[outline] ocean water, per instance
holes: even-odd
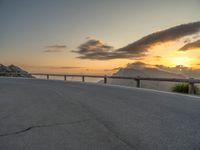
[[[88,82],[97,83],[101,80],[103,79],[101,78],[97,78],[85,77],[85,82]],[[67,81],[73,81],[82,82],[82,78],[80,77],[67,77]],[[63,80],[64,82],[64,76],[50,76],[49,79],[52,80]],[[47,76],[41,75],[35,75],[34,77],[38,78],[39,79],[47,79]]]

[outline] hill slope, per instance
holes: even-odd
[[[29,74],[29,73],[14,65],[7,66],[0,64],[0,76],[15,77],[24,77],[33,78],[33,76]]]
[[[143,64],[133,63],[134,64],[130,64],[125,68],[121,68],[120,70],[113,74],[113,76],[117,76],[134,77],[144,77],[163,78],[186,78],[183,75],[166,71],[156,68],[148,67]],[[141,87],[146,88],[154,89],[159,90],[167,91],[171,91],[171,87],[176,83],[167,82],[153,81],[141,81]],[[133,80],[112,79],[111,78],[110,80],[109,78],[108,83],[112,84],[121,85],[132,86],[136,86],[136,82]]]

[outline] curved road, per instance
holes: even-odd
[[[3,150],[200,150],[200,98],[193,96],[189,96],[142,89],[113,86],[71,82],[57,81],[52,81],[32,79],[0,78],[0,149]]]

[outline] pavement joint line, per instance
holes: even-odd
[[[93,113],[92,112],[88,107],[83,104],[84,103],[79,102],[82,107],[86,109],[86,110],[91,116],[92,117],[94,118],[92,119],[96,121],[100,124],[108,131],[116,138],[120,141],[122,142],[128,147],[133,150],[137,150],[137,148],[135,147],[120,135],[110,128],[106,123],[107,122],[105,122],[98,117]]]
[[[15,135],[19,134],[24,133],[31,130],[35,128],[44,128],[49,127],[62,126],[67,125],[80,123],[90,121],[94,119],[83,119],[85,120],[76,121],[65,123],[60,123],[48,124],[44,125],[46,124],[42,125],[37,125],[31,126],[21,130],[14,132],[2,134],[0,134],[0,137],[5,137],[13,135]]]
[[[86,112],[90,114],[93,119],[90,120],[94,120],[96,121],[100,124],[108,131],[116,138],[122,142],[128,147],[134,150],[137,150],[136,147],[135,147],[130,143],[127,141],[122,137],[115,132],[107,125],[106,124],[106,123],[99,118],[93,113],[92,113],[90,109],[81,102],[79,100],[78,102],[83,109],[85,109]],[[62,93],[61,93],[57,91],[56,93],[63,96]],[[68,98],[72,99],[72,98],[70,95]],[[81,91],[79,94],[82,93]]]

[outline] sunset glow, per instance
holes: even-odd
[[[188,67],[191,67],[191,64],[192,58],[186,57],[173,57],[168,59],[171,59],[169,60],[172,66],[176,66],[180,65]]]
[[[53,1],[48,5],[43,1],[35,3],[31,1],[20,0],[12,3],[6,1],[0,2],[0,18],[2,22],[0,26],[0,63],[5,65],[14,64],[20,66],[30,72],[49,72],[66,73],[111,74],[116,72],[116,68],[125,67],[127,64],[139,61],[151,65],[161,65],[169,67],[173,67],[179,65],[196,69],[200,69],[200,50],[199,45],[200,41],[199,22],[199,3],[195,0],[188,1],[184,0],[181,3],[177,0],[173,1],[162,1],[155,0],[155,5],[148,1],[125,1],[96,1],[90,2],[57,1]]]

